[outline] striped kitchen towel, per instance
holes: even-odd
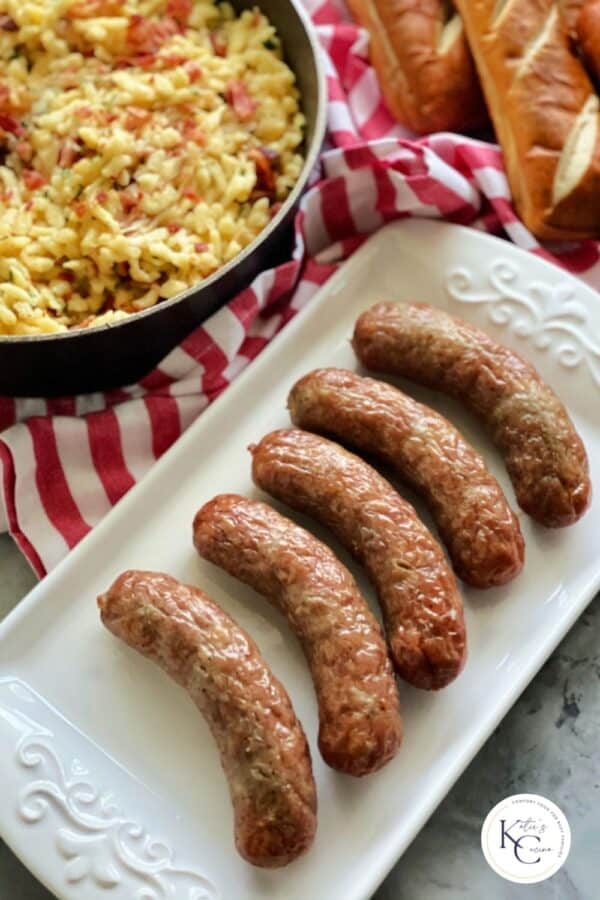
[[[236,377],[286,323],[303,308],[344,259],[383,223],[408,216],[438,217],[504,236],[527,250],[557,262],[600,288],[600,246],[596,241],[542,248],[517,218],[512,207],[500,150],[494,145],[453,134],[437,134],[418,140],[394,122],[383,102],[373,69],[368,65],[368,35],[352,23],[340,0],[303,0],[321,38],[329,94],[327,139],[321,158],[320,178],[304,195],[295,222],[296,239],[292,259],[275,269],[261,273],[252,284],[190,335],[138,384],[111,392],[49,400],[0,398],[0,452],[4,524],[40,577],[56,565]]]

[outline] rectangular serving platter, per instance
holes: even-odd
[[[298,646],[281,616],[256,594],[198,558],[191,544],[191,521],[197,508],[219,491],[261,496],[251,483],[248,445],[273,428],[288,425],[285,398],[294,380],[314,367],[332,365],[358,369],[349,341],[357,314],[379,299],[419,300],[451,310],[529,358],[564,400],[586,444],[594,483],[600,476],[600,297],[586,285],[542,260],[484,234],[453,225],[417,220],[391,224],[368,240],[257,359],[58,568],[45,578],[0,626],[0,834],[38,878],[63,900],[200,900],[206,898],[257,900],[362,900],[370,896],[600,586],[600,508],[596,502],[578,524],[568,530],[546,531],[519,511],[501,460],[477,424],[452,401],[403,383],[402,387],[448,416],[484,456],[518,513],[526,542],[526,567],[509,586],[485,592],[464,588],[470,657],[458,681],[434,695],[400,684],[406,736],[397,757],[379,773],[356,781],[327,769],[318,755],[316,705],[308,671]],[[314,847],[286,870],[263,872],[246,865],[234,850],[230,798],[209,731],[187,696],[159,670],[120,643],[101,626],[94,598],[125,568],[159,569],[203,588],[253,635],[273,670],[287,688],[310,741],[319,800],[319,825]],[[290,515],[330,543],[352,570],[375,609],[373,593],[358,568],[326,532],[296,514]],[[422,506],[407,494],[430,525]]]

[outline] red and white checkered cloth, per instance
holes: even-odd
[[[367,34],[352,24],[340,0],[303,0],[318,30],[324,54],[329,92],[327,144],[322,155],[321,179],[305,193],[296,220],[296,243],[292,260],[262,275],[181,343],[139,384],[116,391],[53,400],[0,398],[0,459],[2,466],[5,525],[39,576],[57,564],[266,345],[279,330],[307,303],[340,263],[383,223],[407,216],[439,217],[508,237],[518,245],[555,261],[600,288],[600,244],[593,242],[542,248],[515,216],[498,147],[452,134],[437,134],[418,141],[394,122],[383,103],[374,72],[367,62]]]

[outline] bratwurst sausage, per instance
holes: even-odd
[[[519,525],[497,481],[486,468],[484,461],[445,418],[390,385],[340,369],[320,369],[307,374],[295,384],[288,397],[288,406],[294,424],[335,438],[357,450],[371,454],[390,464],[402,479],[424,498],[449,552],[455,571],[468,584],[482,588],[505,584],[519,573],[523,567],[524,544]]]
[[[201,555],[252,587],[273,602],[284,614],[301,643],[311,670],[319,707],[319,746],[324,760],[334,768],[351,775],[359,776],[378,770],[394,756],[400,743],[402,732],[396,684],[381,631],[351,575],[328,547],[308,532],[265,504],[235,495],[219,495],[203,506],[195,516],[193,527],[194,544]]]
[[[422,304],[410,305],[388,302],[375,305],[360,316],[355,327],[353,345],[358,358],[368,369],[398,375],[443,392],[459,400],[486,425],[493,441],[502,453],[520,506],[537,521],[550,528],[570,525],[582,516],[589,504],[591,493],[587,456],[582,442],[561,402],[530,364],[513,351],[494,342],[482,331],[440,310]]]
[[[445,686],[457,676],[465,661],[466,641],[462,603],[453,574],[440,547],[409,504],[370,466],[335,443],[299,429],[286,429],[271,433],[250,449],[253,455],[253,479],[259,487],[296,509],[309,514],[326,525],[364,566],[377,591],[393,661],[400,675],[416,687],[437,689]]]
[[[98,600],[102,621],[110,631],[163,668],[177,683],[186,688],[208,723],[218,747],[229,786],[235,817],[235,840],[238,851],[248,862],[261,867],[285,866],[311,845],[316,827],[316,795],[308,746],[285,689],[271,672],[252,639],[226,613],[198,589],[182,584],[166,574],[127,570]]]

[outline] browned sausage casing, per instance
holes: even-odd
[[[393,661],[400,675],[414,686],[427,689],[439,689],[454,679],[465,663],[466,639],[462,603],[453,574],[440,547],[409,504],[370,466],[335,443],[299,429],[285,429],[269,434],[256,446],[250,448],[253,455],[253,479],[258,486],[284,502],[324,523],[365,567],[378,593]]]
[[[188,692],[208,723],[218,747],[229,785],[235,818],[235,840],[239,853],[256,866],[275,867],[288,864],[311,845],[316,827],[316,795],[308,746],[285,689],[272,673],[252,639],[226,613],[198,589],[182,584],[166,574],[127,570],[98,599],[102,620],[108,629],[145,656],[153,660]]]
[[[308,532],[265,504],[235,495],[220,495],[201,508],[195,517],[193,529],[194,543],[200,554],[251,586],[272,601],[285,615],[301,643],[310,666],[319,706],[319,747],[326,762],[334,768],[351,775],[360,776],[377,770],[394,756],[400,744],[402,731],[397,690],[385,643],[378,624],[359,591],[351,575],[328,547]]]
[[[410,305],[387,302],[376,305],[360,316],[355,327],[353,346],[360,361],[369,369],[399,375],[457,398],[486,425],[494,442],[502,453],[520,506],[537,521],[548,527],[566,526],[576,521],[587,509],[591,495],[587,456],[582,442],[561,402],[530,364],[513,351],[494,342],[482,331],[440,310],[422,304]]]
[[[486,468],[484,461],[445,418],[390,385],[340,369],[320,369],[306,375],[295,384],[287,399],[293,422],[300,427],[327,434],[354,448],[374,455],[392,465],[398,474],[424,498],[448,549],[455,571],[467,583],[482,588],[505,584],[519,573],[523,567],[524,544],[519,525],[497,481]]]

